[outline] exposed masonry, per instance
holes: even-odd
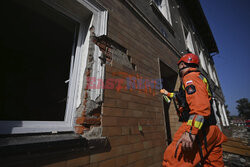
[[[101,123],[100,118],[101,113],[100,112],[100,108],[98,112],[98,110],[101,106],[101,101],[97,100],[98,101],[94,101],[90,100],[89,95],[90,90],[87,89],[87,77],[90,77],[92,72],[92,68],[94,61],[93,54],[94,56],[95,45],[93,42],[93,37],[95,36],[94,31],[94,27],[90,27],[90,37],[88,55],[87,64],[86,69],[84,75],[84,84],[82,92],[84,92],[84,93],[81,98],[83,100],[80,106],[77,110],[76,119],[76,124],[75,129],[76,133],[82,134],[88,131],[95,126],[100,126]]]
[[[103,53],[101,58],[100,56],[101,61],[106,64],[113,64],[111,63],[115,61],[115,62],[125,66],[131,69],[135,69],[135,64],[130,61],[132,61],[130,56],[128,56],[128,54],[127,49],[126,49],[119,44],[114,41],[105,35],[101,35],[103,36],[93,38],[93,42],[98,46]]]
[[[102,56],[98,58],[102,59],[102,65],[106,64],[111,65],[114,61],[131,69],[135,69],[135,64],[131,63],[131,57],[127,55],[127,50],[111,39],[104,35],[96,38],[94,31],[94,27],[90,27],[90,38],[88,54],[87,65],[86,70],[84,74],[84,84],[83,88],[84,88],[83,92],[86,92],[82,96],[83,101],[80,106],[77,110],[75,132],[79,134],[83,134],[83,137],[90,139],[91,138],[99,138],[102,136],[101,117],[101,108],[102,102],[99,97],[95,101],[90,99],[89,95],[91,90],[87,88],[88,82],[87,78],[92,76],[92,71],[94,60],[93,56],[96,44],[102,52]]]

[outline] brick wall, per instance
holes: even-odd
[[[76,166],[99,167],[116,167],[121,166],[132,167],[136,166],[140,167],[144,166],[153,167],[157,167],[161,166],[163,154],[166,147],[166,135],[164,122],[162,98],[156,90],[147,91],[143,91],[120,89],[104,89],[104,102],[102,106],[101,117],[101,125],[103,129],[102,136],[108,137],[111,145],[111,151],[109,152],[91,155],[69,160],[48,165],[46,166]],[[126,79],[125,75],[118,74],[127,74],[139,77],[151,79],[155,79],[160,77],[158,58],[170,67],[177,71],[176,63],[179,58],[169,48],[168,46],[158,39],[156,35],[147,28],[127,7],[122,1],[112,0],[100,0],[101,4],[108,9],[109,14],[108,29],[108,37],[122,46],[127,49],[126,55],[131,57],[130,63],[136,64],[136,69],[131,68],[118,62],[112,62],[112,55],[108,56],[108,62],[106,65],[106,80],[111,78],[118,79]],[[173,104],[171,104],[169,112],[170,120],[171,132],[173,136],[179,125]],[[112,51],[108,50],[109,55]]]
[[[90,156],[90,163],[96,163],[100,166],[150,166],[161,166],[163,154],[166,147],[166,137],[163,113],[163,109],[162,98],[157,92],[153,93],[133,90],[131,91],[124,89],[118,91],[115,89],[105,89],[104,94],[104,102],[102,108],[102,118],[103,136],[108,136],[111,144],[111,152],[98,154]],[[125,75],[113,75],[119,73],[126,73],[135,76],[139,75],[144,78],[159,78],[159,69],[158,58],[171,67],[175,67],[178,57],[172,53],[168,47],[157,39],[155,35],[144,26],[128,9],[124,4],[119,1],[102,1],[104,6],[109,9],[108,36],[115,41],[127,49],[128,55],[131,56],[132,62],[137,66],[136,70],[127,68],[116,62],[106,65],[106,79],[112,78],[119,79],[126,79]],[[173,104],[170,107],[170,122],[172,137],[179,126],[178,120]],[[141,133],[139,129],[140,125],[143,128]]]

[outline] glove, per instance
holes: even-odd
[[[164,89],[162,89],[161,88],[160,93],[167,95],[168,93],[168,91]]]

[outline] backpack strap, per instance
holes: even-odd
[[[210,85],[207,79],[201,74],[200,73],[199,77],[203,82],[206,86],[208,93],[209,96],[212,97],[213,97],[213,91],[212,93]]]

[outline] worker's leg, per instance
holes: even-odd
[[[185,131],[185,127],[183,126],[187,123],[183,123],[182,125],[175,134],[175,135],[171,144],[169,145],[165,151],[164,155],[164,159],[163,164],[162,162],[163,167],[178,167],[182,166],[189,167],[194,166],[200,162],[200,159],[198,147],[194,145],[193,149],[190,151],[183,152],[181,146],[182,146],[181,143],[178,147],[178,149],[176,149],[176,144],[177,142]]]
[[[181,143],[179,146],[176,153],[176,144],[181,135],[185,132],[182,131],[184,130],[182,126],[181,126],[177,132],[173,141],[167,148],[164,154],[164,157],[163,166],[171,167],[178,166],[183,166],[187,167],[196,166],[201,160],[200,153],[200,149],[196,143],[191,151],[189,151],[183,152],[181,148]],[[203,157],[207,157],[207,154],[210,153],[209,157],[211,162],[214,162],[216,159],[216,155],[220,155],[219,153],[214,156],[213,154],[219,151],[219,147],[215,147],[219,145],[224,141],[222,132],[220,132],[217,126],[210,126],[209,130],[207,134],[207,147],[206,149],[203,141],[202,144],[202,153]],[[215,148],[215,150],[211,149]],[[217,160],[218,162],[221,160]]]
[[[197,145],[197,144],[189,151],[183,151],[181,147],[181,143],[179,146],[176,153],[175,154],[176,148],[176,142],[174,142],[169,145],[164,154],[164,158],[163,165],[165,167],[181,167],[179,166],[188,167],[193,167],[197,165],[201,160],[200,154],[199,152],[199,148]],[[203,151],[203,156],[206,156],[206,152]]]
[[[208,133],[207,138],[209,143],[213,142],[216,143],[208,154],[206,158],[204,166],[206,167],[211,166],[222,167],[224,166],[223,157],[223,152],[221,144],[226,141],[226,136],[222,133],[218,127],[219,126],[211,126],[210,129],[211,129],[215,132],[212,134],[213,133]]]
[[[204,162],[204,167],[224,167],[223,157],[223,153],[221,145],[217,146],[215,146],[209,154],[207,158],[206,159],[205,164]]]

